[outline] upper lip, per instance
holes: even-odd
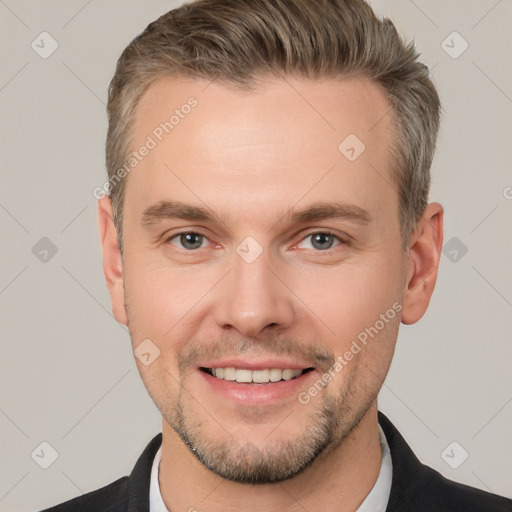
[[[304,370],[308,368],[314,368],[311,364],[288,360],[280,359],[266,359],[257,361],[253,361],[237,358],[230,359],[225,359],[214,361],[209,361],[198,365],[199,368],[224,368],[233,367],[239,369],[255,370],[272,369],[281,369]]]

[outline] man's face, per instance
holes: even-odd
[[[134,349],[147,338],[161,353],[149,366],[137,362],[146,388],[168,424],[207,467],[225,478],[248,482],[280,481],[296,474],[320,456],[332,452],[372,406],[389,367],[399,327],[405,276],[398,215],[398,200],[391,176],[389,145],[393,133],[386,97],[377,86],[365,79],[311,81],[290,79],[271,81],[255,92],[238,92],[215,83],[166,79],[153,83],[139,103],[134,129],[133,149],[141,147],[150,135],[157,144],[128,176],[124,207],[124,250],[123,273],[127,320]],[[177,109],[180,120],[159,142],[154,130]],[[174,215],[188,207],[206,210],[208,217]],[[181,208],[157,208],[165,201],[184,204]],[[339,216],[328,216],[329,205],[337,205]],[[193,96],[198,105],[179,110]],[[331,379],[324,377],[331,367]]]

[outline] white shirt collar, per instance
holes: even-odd
[[[380,472],[376,482],[374,486],[363,502],[359,507],[356,512],[385,512],[390,495],[393,471],[390,450],[384,433],[380,425],[378,425],[380,445],[381,445],[382,457]]]
[[[381,466],[378,478],[374,486],[356,512],[385,512],[387,505],[391,489],[392,477],[392,463],[389,446],[382,428],[378,425],[382,456]],[[162,498],[158,481],[159,467],[161,459],[161,445],[156,454],[152,465],[150,487],[150,512],[169,512]]]
[[[151,472],[150,489],[150,512],[169,512],[164,503],[160,490],[158,479],[159,472],[159,468],[161,457],[162,445],[160,445],[154,459]]]

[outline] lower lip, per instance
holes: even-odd
[[[311,378],[317,373],[314,369],[287,381],[282,380],[277,382],[271,382],[263,384],[253,383],[238,383],[235,381],[228,381],[223,379],[219,379],[201,370],[197,370],[209,387],[216,393],[241,405],[263,405],[285,399],[298,394],[300,388],[305,387]]]

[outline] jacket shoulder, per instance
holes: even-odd
[[[449,480],[433,469],[426,467],[426,475],[418,492],[418,498],[422,501],[430,503],[436,507],[435,510],[455,512],[512,512],[512,500],[477,488]]]
[[[390,448],[393,470],[392,484],[386,512],[512,512],[512,500],[463,484],[448,479],[434,469],[420,462],[396,428],[384,414],[379,411],[378,416],[380,424],[384,432]]]
[[[142,453],[129,476],[125,476],[101,488],[44,510],[40,512],[126,512],[130,511],[149,512],[149,501],[152,466],[155,456],[162,442],[162,433],[159,433],[151,440]]]
[[[72,499],[47,509],[40,512],[125,512],[127,508],[128,484],[128,477],[125,476],[101,488]]]

